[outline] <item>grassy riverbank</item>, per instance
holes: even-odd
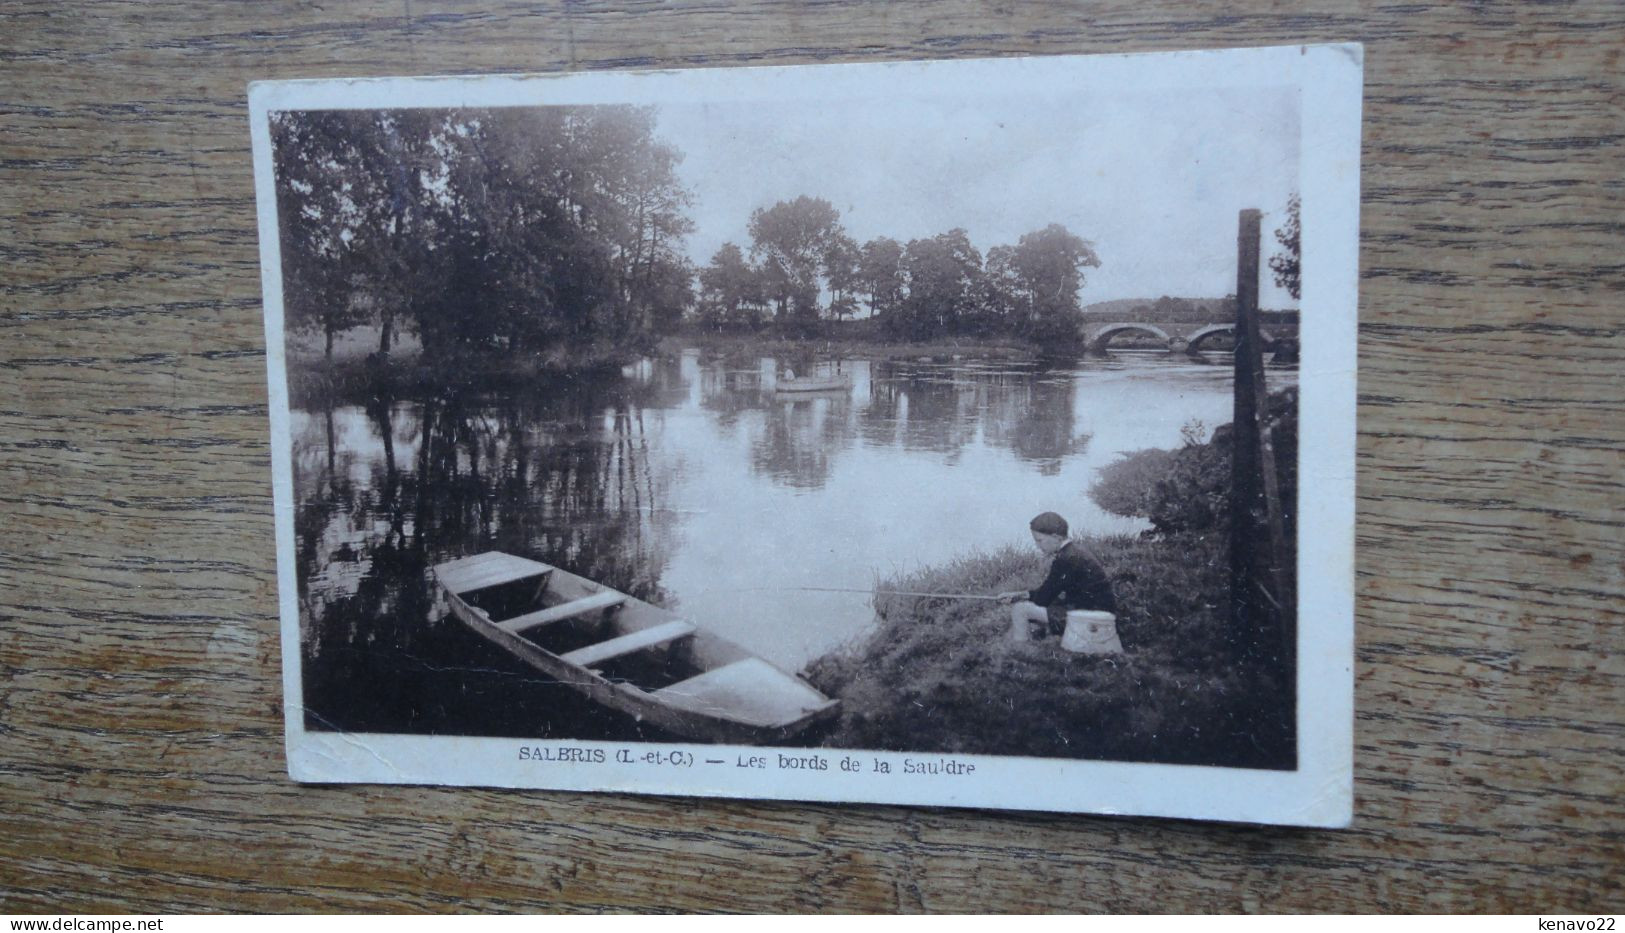
[[[455,385],[497,389],[521,385],[547,374],[613,371],[655,349],[653,341],[630,347],[605,343],[585,342],[519,354],[465,353],[449,358],[430,359],[410,335],[403,336],[387,356],[377,353],[379,341],[377,327],[358,327],[336,339],[332,359],[327,358],[320,343],[304,333],[289,339],[287,371],[290,395],[295,405],[325,401],[397,395]]]
[[[1086,541],[1110,574],[1120,606],[1119,629],[1127,652],[1109,657],[1069,654],[1054,639],[1018,645],[1005,637],[1009,610],[991,602],[877,596],[878,630],[866,640],[814,662],[807,674],[821,690],[843,699],[842,717],[825,744],[834,747],[1098,759],[1271,768],[1294,767],[1290,707],[1281,703],[1277,674],[1244,668],[1231,660],[1224,644],[1228,564],[1222,535],[1187,534],[1153,538],[1105,538]],[[1034,586],[1042,577],[1046,560],[1034,549],[1008,549],[879,583],[877,590],[990,593]]]

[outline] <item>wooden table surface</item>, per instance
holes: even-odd
[[[1625,7],[1609,0],[1432,4],[1104,2],[1096,3],[610,2],[557,4],[63,3],[13,0],[0,9],[0,258],[0,911],[391,910],[1278,910],[1619,911],[1625,866],[1625,664],[1623,660],[1625,365]],[[1350,40],[1367,43],[1361,279],[1356,824],[1347,832],[1301,831],[1134,819],[431,788],[296,786],[284,774],[261,298],[244,88],[251,79],[347,75],[467,73],[1132,51]]]

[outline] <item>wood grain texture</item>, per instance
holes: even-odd
[[[1625,532],[1625,335],[1625,8],[1614,2],[1309,3],[1107,0],[1097,3],[672,2],[404,4],[10,3],[0,10],[0,258],[0,911],[381,910],[1618,910],[1625,867]],[[252,79],[1108,52],[1347,40],[1367,42],[1360,364],[1357,817],[1349,832],[1309,832],[1128,819],[430,788],[295,786],[284,777],[263,336],[244,86]]]

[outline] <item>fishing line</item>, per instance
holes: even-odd
[[[800,591],[854,593],[881,596],[895,596],[999,601],[999,597],[977,594],[944,593],[905,591],[892,591],[852,588],[794,586],[790,587],[765,587],[739,588],[738,592],[755,591]]]

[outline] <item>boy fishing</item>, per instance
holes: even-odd
[[[1012,603],[1010,637],[1018,642],[1040,639],[1048,635],[1061,635],[1065,629],[1067,612],[1081,609],[1116,613],[1116,603],[1107,574],[1097,559],[1078,541],[1068,540],[1068,522],[1055,512],[1044,512],[1031,520],[1030,529],[1034,542],[1041,551],[1053,556],[1047,577],[1037,589],[1029,591],[1012,591],[999,594],[999,601]]]

